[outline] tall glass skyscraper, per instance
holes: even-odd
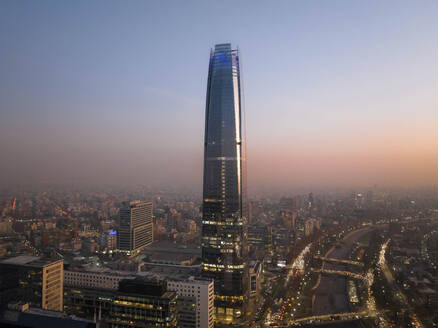
[[[248,296],[247,223],[246,194],[246,177],[242,115],[243,115],[242,104],[239,59],[239,51],[231,48],[231,44],[218,44],[211,52],[210,59],[206,103],[204,154],[202,249],[202,269],[205,276],[215,279],[215,316],[217,322],[237,322],[244,314]]]

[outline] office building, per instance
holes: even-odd
[[[107,327],[177,327],[178,323],[177,310],[177,301],[178,297],[176,293],[167,290],[166,281],[157,281],[140,278],[120,280],[118,290],[87,288],[77,288],[67,287],[65,290],[65,312],[85,318],[95,318]]]
[[[184,297],[178,296],[177,304],[178,314],[178,328],[197,328],[196,307],[196,299],[193,297]]]
[[[130,202],[124,202],[120,210],[119,228],[117,240],[118,250],[131,254],[136,253],[153,242],[153,232],[152,209],[153,206],[151,202],[132,201]]]
[[[272,237],[274,250],[273,253],[277,261],[277,265],[281,267],[285,264],[294,241],[294,233],[288,229],[280,228],[273,231]]]
[[[248,269],[246,187],[246,170],[244,133],[239,58],[239,50],[232,49],[230,44],[218,44],[211,52],[210,58],[206,102],[204,153],[204,163],[202,219],[202,268],[204,276],[215,280],[215,316],[217,322],[230,323],[237,322],[244,316],[248,299]]]
[[[168,280],[167,284],[168,290],[176,292],[180,297],[192,297],[195,299],[196,309],[196,328],[214,328],[214,286],[213,281],[205,280],[198,280],[193,277],[186,280]]]
[[[256,249],[265,250],[266,253],[270,253],[272,250],[272,227],[261,224],[253,224],[248,227],[248,244],[250,248]]]
[[[64,273],[65,286],[73,290],[78,289],[86,288],[110,290],[118,290],[120,281],[128,279],[133,279],[142,276],[152,279],[153,278],[167,281],[167,290],[175,292],[178,296],[178,302],[182,296],[180,307],[179,315],[183,315],[184,327],[188,328],[193,326],[193,328],[214,328],[214,286],[213,281],[198,279],[192,276],[187,277],[184,273],[173,274],[169,270],[161,275],[151,273],[149,278],[147,272],[142,272],[135,274],[127,272],[111,271],[99,271],[95,272],[89,271],[82,271],[66,270]]]
[[[63,311],[63,260],[55,260],[32,256],[18,256],[0,261],[0,303],[4,305],[19,300],[30,304],[30,306],[46,310]]]
[[[111,230],[107,232],[105,236],[105,243],[108,250],[115,250],[117,247],[117,231],[113,230]]]

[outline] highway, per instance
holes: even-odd
[[[386,279],[395,293],[399,300],[401,307],[404,304],[409,312],[409,315],[411,318],[413,326],[417,328],[422,328],[423,325],[418,318],[414,311],[413,307],[409,303],[407,298],[402,291],[395,281],[393,276],[386,262],[385,256],[390,240],[389,238],[382,246],[379,256],[378,264],[383,272]]]

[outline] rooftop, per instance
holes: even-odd
[[[211,280],[205,279],[200,276],[200,272],[198,267],[194,268],[193,267],[179,266],[159,266],[149,265],[146,271],[135,272],[129,271],[125,271],[113,270],[106,268],[102,269],[102,271],[92,271],[82,268],[73,268],[66,271],[66,272],[99,273],[103,275],[118,276],[123,278],[132,279],[136,277],[141,277],[149,279],[160,280],[167,280],[185,282],[195,282],[198,284],[205,284],[207,285],[211,283]]]
[[[43,267],[47,265],[55,263],[63,260],[52,259],[33,256],[28,256],[22,255],[20,256],[14,257],[6,259],[0,261],[0,264],[21,265],[31,266],[38,267]]]
[[[10,258],[0,261],[0,263],[5,264],[24,265],[37,260],[39,259],[39,257],[33,256],[29,256],[21,255],[23,256],[19,256],[11,258]]]
[[[28,304],[19,303],[15,305],[18,307],[15,310],[12,303],[10,309],[7,309],[0,311],[0,326],[15,327],[36,327],[55,328],[59,327],[84,328],[93,328],[97,326],[93,321],[66,314],[65,313],[35,308],[30,308],[26,307],[21,310],[18,309],[20,307]]]

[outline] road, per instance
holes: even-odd
[[[387,281],[390,285],[394,293],[397,297],[401,307],[405,306],[407,309],[411,318],[413,326],[417,328],[422,328],[423,326],[416,315],[413,307],[408,301],[407,297],[405,296],[403,292],[397,284],[386,262],[385,255],[388,244],[390,240],[388,238],[388,241],[382,245],[382,249],[379,255],[379,264],[384,274]]]

